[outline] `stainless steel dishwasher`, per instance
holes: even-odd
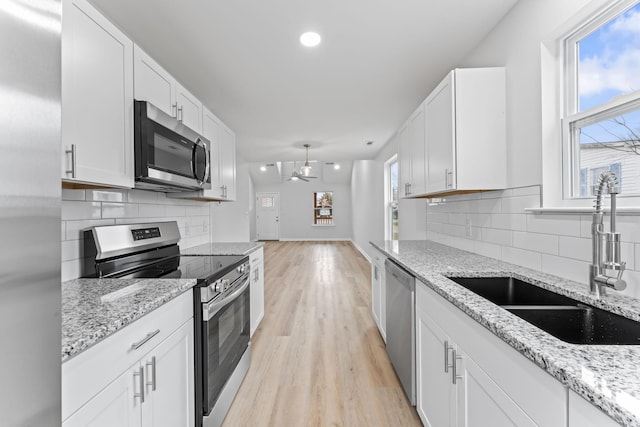
[[[386,350],[397,375],[408,398],[413,406],[416,402],[415,365],[415,277],[388,258],[385,262],[386,278]]]

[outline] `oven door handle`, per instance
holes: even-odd
[[[227,297],[220,301],[214,301],[203,305],[203,317],[204,321],[209,321],[217,313],[224,307],[232,303],[246,290],[250,283],[248,275],[243,279],[244,283],[240,287]]]

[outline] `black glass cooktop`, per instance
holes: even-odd
[[[202,282],[216,280],[235,268],[242,261],[249,258],[245,256],[227,255],[180,255],[179,249],[176,245],[108,259],[87,264],[85,277],[138,278],[175,278],[196,279]]]

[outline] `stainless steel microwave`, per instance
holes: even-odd
[[[135,163],[135,187],[143,189],[167,192],[177,192],[211,188],[210,167],[211,162],[210,153],[210,142],[205,138],[183,124],[174,117],[170,116],[147,101],[134,100],[134,141]]]

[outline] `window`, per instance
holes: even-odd
[[[394,156],[385,163],[385,240],[398,240],[398,165],[397,156]]]
[[[333,196],[332,192],[326,191],[324,192],[314,192],[314,225],[333,225]]]
[[[640,2],[627,0],[618,3],[587,22],[566,38],[564,43],[565,69],[565,102],[563,118],[563,154],[565,158],[563,165],[563,193],[565,199],[593,197],[593,187],[602,171],[611,170],[617,175],[622,196],[640,196],[640,134]]]

